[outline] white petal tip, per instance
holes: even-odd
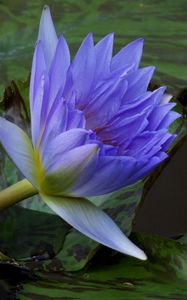
[[[144,251],[139,248],[135,245],[133,245],[133,250],[131,247],[131,251],[129,248],[128,251],[127,251],[126,247],[125,250],[123,253],[138,259],[144,261],[148,259],[146,253],[145,255]]]
[[[131,255],[138,259],[142,260],[143,261],[147,260],[147,256],[144,252],[143,250],[142,252],[142,250],[138,248],[138,252],[137,250],[136,253],[132,254],[129,255]]]
[[[144,261],[148,259],[147,255],[142,251],[141,250],[140,256],[136,258],[140,258],[139,259]]]
[[[173,95],[169,94],[164,94],[162,99],[161,104],[166,104],[170,102],[170,101],[173,97]]]

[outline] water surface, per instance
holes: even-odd
[[[187,71],[187,0],[174,1],[168,0],[135,0],[131,1],[127,0],[62,0],[50,0],[46,3],[50,6],[57,28],[58,34],[63,32],[70,45],[72,56],[85,35],[89,32],[94,32],[95,42],[109,32],[115,32],[115,42],[114,53],[118,50],[126,43],[140,37],[145,37],[145,45],[142,65],[154,65],[158,68],[155,74],[155,82],[164,85],[168,85],[170,91],[177,95],[180,90],[186,85]],[[20,0],[14,1],[6,0],[1,0],[0,5],[0,82],[1,94],[5,84],[7,84],[10,80],[19,78],[22,79],[26,78],[30,69],[31,61],[34,45],[36,40],[39,20],[42,8],[46,1],[39,0],[27,1]]]

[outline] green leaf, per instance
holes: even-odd
[[[18,263],[24,265],[28,262],[32,262],[34,267],[38,267],[42,264],[45,259],[53,258],[60,250],[63,244],[65,236],[69,230],[70,227],[59,217],[51,214],[43,213],[28,209],[23,208],[18,206],[15,206],[10,208],[5,211],[1,212],[0,217],[0,230],[1,234],[0,243],[0,250],[7,255],[16,259]],[[0,260],[2,260],[1,255]]]
[[[82,300],[95,299],[120,300],[125,299],[132,300],[136,299],[140,300],[161,299],[179,300],[187,298],[187,245],[170,239],[155,236],[140,234],[134,234],[130,237],[138,243],[145,250],[149,257],[148,261],[144,262],[128,257],[119,254],[115,256],[110,256],[104,252],[94,260],[88,268],[78,273],[71,274],[69,273],[39,273],[39,278],[34,282],[30,282],[23,284],[22,289],[19,293],[19,300],[30,299],[70,299]]]

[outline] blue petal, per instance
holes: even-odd
[[[30,105],[31,113],[34,106],[35,101],[37,101],[36,98],[37,91],[38,89],[38,85],[41,80],[42,76],[43,75],[46,68],[46,67],[43,50],[41,43],[42,42],[38,42],[36,45],[33,58],[31,74],[30,87]]]
[[[176,104],[174,103],[167,103],[169,104],[164,104],[155,106],[155,107],[149,116],[148,121],[149,119],[149,123],[147,127],[147,130],[151,131],[156,130],[160,127],[159,126],[164,118],[168,115],[170,111]]]
[[[120,156],[100,156],[96,166],[96,170],[93,169],[91,176],[87,175],[88,171],[84,174],[83,172],[80,177],[80,178],[74,186],[70,189],[72,194],[79,196],[93,196],[105,194],[109,193],[118,189],[126,185],[128,178],[132,176],[136,169],[137,162],[134,158],[130,157]]]
[[[112,220],[112,219],[101,210],[95,206],[89,201],[83,198],[72,198],[56,197],[44,195],[40,194],[42,198],[50,208],[54,211],[63,219],[79,231],[85,235],[98,242],[106,246],[125,254],[144,260],[147,258],[144,252],[132,243],[122,232],[119,228]]]
[[[138,114],[125,119],[124,117],[123,119],[123,115],[115,118],[115,117],[104,127],[99,131],[98,136],[106,143],[107,143],[118,146],[123,144],[130,140],[139,133],[143,131],[146,127],[148,123],[146,116],[146,113],[142,112],[141,114]]]
[[[150,132],[147,131],[140,134],[135,137],[128,146],[128,148],[126,151],[126,155],[129,155],[134,157],[138,159],[140,159],[144,157],[147,159],[158,154],[158,152],[166,150],[165,146],[172,142],[173,138],[173,136],[172,135],[168,133],[167,129],[162,129],[162,130]]]
[[[152,111],[156,105],[160,102],[163,97],[163,94],[165,90],[165,87],[160,87],[160,88],[152,92],[149,91],[144,93],[142,96],[142,94],[135,99],[135,101],[122,105],[121,109],[119,111],[116,116],[116,117],[121,115],[123,118],[127,118],[131,116],[139,113],[149,109],[149,111]]]
[[[124,65],[132,65],[134,69],[138,69],[137,68],[140,62],[142,54],[144,38],[140,38],[130,43],[119,51],[112,59],[111,68],[113,70],[120,69],[124,63]]]
[[[150,174],[150,172],[164,160],[169,156],[165,153],[163,152],[160,152],[157,156],[153,156],[152,158],[146,160],[146,159],[141,161],[140,159],[139,164],[139,166],[137,166],[137,171],[128,179],[127,184],[128,185],[133,183],[143,178],[149,174]]]
[[[3,118],[0,117],[0,141],[12,160],[13,160],[15,164],[18,168],[29,181],[35,186],[37,186],[36,182],[35,181],[34,158],[33,148],[30,140],[28,136],[19,127]]]
[[[41,39],[44,50],[44,54],[47,67],[48,69],[54,55],[58,39],[56,33],[55,29],[51,16],[50,10],[48,6],[46,5],[43,10],[40,22],[38,38],[39,41]]]
[[[170,111],[162,120],[159,125],[157,129],[159,129],[159,130],[164,128],[168,128],[175,120],[181,117],[182,116],[178,113],[173,111]]]
[[[59,152],[58,154],[56,150],[54,158],[51,153],[51,155],[49,158],[47,168],[45,171],[46,175],[42,184],[40,188],[47,193],[54,194],[61,194],[67,193],[70,188],[74,185],[79,178],[81,173],[93,160],[97,156],[98,148],[99,148],[97,144],[89,144],[81,146],[77,147],[61,155],[61,151],[60,147],[58,148]]]
[[[74,88],[77,93],[77,104],[79,109],[83,107],[87,102],[87,97],[93,83],[95,72],[95,67],[96,63],[95,52],[92,33],[91,35],[91,32],[83,41],[72,63],[71,67],[73,84],[74,84]]]
[[[106,84],[106,88],[105,90],[102,86],[101,91],[102,92],[98,92],[94,98],[92,100],[86,107],[84,111],[84,113],[86,117],[86,124],[87,128],[98,128],[100,127],[108,121],[111,117],[117,113],[121,105],[121,100],[125,93],[127,89],[127,81],[122,78],[118,78],[120,79],[115,80],[115,82],[111,81],[110,84]]]
[[[51,64],[49,72],[50,88],[48,98],[49,98],[48,109],[49,111],[51,107],[51,106],[56,97],[60,90],[62,95],[62,93],[66,82],[67,71],[70,65],[70,55],[68,46],[63,36],[62,35],[58,42],[55,54]]]
[[[148,85],[151,79],[155,68],[153,67],[146,67],[137,70],[127,75],[126,78],[128,82],[128,89],[123,99],[123,103],[130,103],[133,101],[142,94],[146,92],[147,90]]]
[[[61,158],[64,153],[73,149],[74,148],[84,145],[87,141],[89,137],[90,133],[87,130],[83,129],[76,128],[64,132],[58,135],[54,138],[49,140],[47,144],[41,150],[41,154],[42,164],[45,170],[48,170],[55,160],[60,162]]]
[[[112,33],[106,36],[95,45],[96,63],[97,66],[95,75],[95,79],[97,82],[100,78],[108,76],[110,72],[110,65],[112,57],[113,45],[113,40],[114,34]]]
[[[68,105],[64,100],[58,97],[57,97],[47,117],[46,123],[41,140],[41,145],[40,143],[41,148],[45,148],[49,141],[50,141],[63,132],[75,128],[84,128],[85,126],[85,120],[84,116],[82,112],[78,110],[72,109]]]
[[[36,95],[35,100],[34,106],[31,112],[31,124],[32,140],[34,148],[36,148],[41,132],[41,130],[44,125],[46,117],[46,111],[47,107],[44,106],[44,102],[45,104],[47,100],[45,99],[48,99],[49,81],[47,73],[44,73],[38,83],[38,87]]]

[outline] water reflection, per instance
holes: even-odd
[[[94,31],[96,41],[109,32],[115,32],[116,37],[115,42],[115,51],[119,49],[123,44],[141,36],[145,37],[145,48],[143,60],[144,65],[152,64],[157,66],[157,71],[155,76],[155,80],[158,85],[168,85],[171,91],[176,95],[186,84],[187,70],[186,72],[187,58],[186,52],[187,44],[187,34],[186,30],[187,10],[187,4],[186,0],[174,1],[167,0],[163,1],[136,0],[132,1],[124,0],[82,0],[78,1],[74,0],[54,0],[56,1],[49,0],[48,3],[50,5],[59,34],[63,30],[70,46],[73,54],[83,38],[89,31]],[[45,2],[41,0],[27,1],[20,0],[14,1],[6,1],[2,0],[0,4],[0,18],[1,22],[0,33],[0,70],[0,87],[2,92],[4,85],[12,79],[19,78],[26,78],[30,68],[32,53],[37,34],[37,29],[40,16],[41,10]]]

